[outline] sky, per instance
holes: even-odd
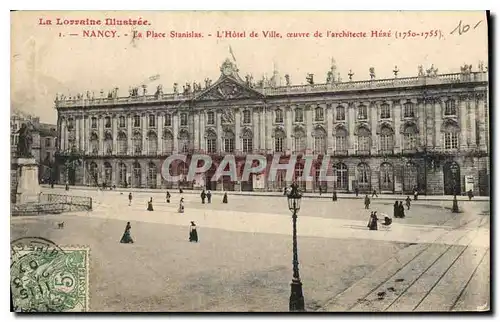
[[[369,79],[369,68],[374,66],[377,78],[392,78],[395,65],[400,70],[398,77],[417,76],[419,64],[426,69],[433,65],[442,73],[459,72],[464,63],[471,64],[475,70],[481,60],[488,66],[487,20],[483,11],[379,11],[336,12],[332,11],[231,11],[196,12],[192,11],[164,12],[150,11],[18,11],[11,13],[11,109],[17,109],[39,116],[42,122],[55,123],[57,115],[53,103],[56,93],[68,96],[89,91],[98,96],[102,88],[106,93],[115,87],[119,87],[119,96],[128,96],[128,87],[143,84],[150,76],[160,75],[159,79],[149,84],[148,93],[154,92],[156,85],[162,84],[165,92],[171,92],[173,83],[201,82],[207,77],[215,81],[220,75],[220,67],[223,61],[231,56],[228,47],[232,48],[241,77],[251,73],[256,81],[264,75],[271,76],[275,67],[282,77],[288,73],[293,85],[304,84],[308,73],[315,73],[315,82],[324,83],[333,57],[343,81],[347,81],[349,70],[354,73],[353,81]],[[148,26],[96,26],[54,25],[56,19],[139,19],[150,21]],[[203,33],[203,38],[154,38],[131,39],[132,28],[144,34],[148,31],[168,34],[172,31]],[[366,32],[369,37],[373,31],[391,32],[391,37],[373,38],[328,38],[324,35],[329,31]],[[104,39],[83,37],[84,30],[115,30],[120,37]],[[424,33],[438,30],[443,37],[394,38],[396,33],[413,32]],[[217,31],[247,32],[245,38],[216,38]],[[284,38],[264,38],[262,32],[267,30],[280,32]],[[286,38],[287,32],[310,33],[308,38]],[[248,37],[252,30],[261,34],[257,39]],[[39,19],[52,21],[52,25],[41,25]],[[315,31],[322,32],[323,38],[313,37]],[[69,36],[72,32],[79,36]]]

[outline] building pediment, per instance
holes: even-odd
[[[243,83],[241,83],[232,77],[230,76],[221,76],[221,78],[210,87],[205,90],[195,97],[193,101],[214,100],[224,100],[247,99],[260,99],[264,97],[263,94],[253,89],[248,87]]]

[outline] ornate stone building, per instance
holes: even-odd
[[[285,186],[284,172],[278,172],[278,181],[267,182],[265,175],[254,175],[249,182],[231,182],[228,176],[215,183],[208,182],[219,161],[227,154],[234,154],[241,174],[246,154],[250,153],[267,155],[269,165],[274,154],[279,152],[284,162],[293,153],[299,156],[294,175],[301,176],[305,162],[300,155],[312,154],[316,157],[310,174],[317,179],[322,162],[330,161],[329,174],[337,177],[335,182],[301,182],[303,188],[311,192],[321,185],[329,191],[353,191],[357,186],[361,192],[374,190],[391,193],[411,193],[415,188],[426,194],[450,194],[473,190],[476,195],[489,195],[489,118],[488,73],[481,64],[475,72],[470,65],[462,67],[461,73],[439,74],[433,66],[425,72],[420,66],[416,77],[397,78],[397,67],[392,79],[376,79],[374,67],[369,69],[371,80],[353,81],[349,72],[349,81],[342,82],[335,74],[335,66],[327,73],[327,83],[314,84],[314,75],[307,75],[307,85],[291,85],[289,76],[285,75],[286,85],[278,86],[276,76],[254,83],[251,76],[240,78],[236,64],[227,59],[222,65],[220,78],[213,83],[207,78],[203,87],[200,83],[186,84],[181,92],[175,83],[173,93],[164,93],[160,85],[153,95],[148,95],[146,86],[131,89],[129,97],[118,97],[118,88],[98,99],[89,93],[71,98],[57,97],[55,103],[58,114],[59,157],[63,158],[73,151],[84,159],[83,166],[61,171],[60,179],[75,184],[91,185],[105,183],[109,185],[155,188],[174,188],[178,186],[224,190],[279,190]],[[192,182],[168,183],[161,177],[162,160],[174,153],[186,154],[188,158],[195,153],[211,154],[215,164],[208,173]],[[187,164],[179,162],[170,170],[175,174],[187,174]]]

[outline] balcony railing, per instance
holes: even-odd
[[[356,155],[363,156],[370,155],[370,150],[356,150]]]
[[[431,85],[464,83],[477,82],[488,82],[488,72],[473,72],[469,74],[456,73],[450,74],[443,74],[432,77],[411,77],[371,80],[339,82],[340,83],[326,84],[300,85],[276,87],[258,88],[254,86],[254,90],[258,91],[267,96],[297,94],[306,93],[337,92],[355,91],[366,89],[389,88],[395,88]],[[114,105],[135,105],[142,102],[179,102],[191,100],[201,92],[192,92],[188,93],[169,93],[158,95],[143,95],[124,97],[114,97],[88,98],[82,97],[78,99],[65,99],[55,101],[55,108],[78,107],[88,107]]]
[[[348,151],[346,150],[336,150],[335,152],[334,150],[334,155],[337,156],[346,156],[348,155]]]

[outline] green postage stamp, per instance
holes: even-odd
[[[35,237],[27,237],[14,240],[11,244],[11,295],[15,312],[85,312],[89,310],[89,247],[83,246],[59,246],[47,239]]]

